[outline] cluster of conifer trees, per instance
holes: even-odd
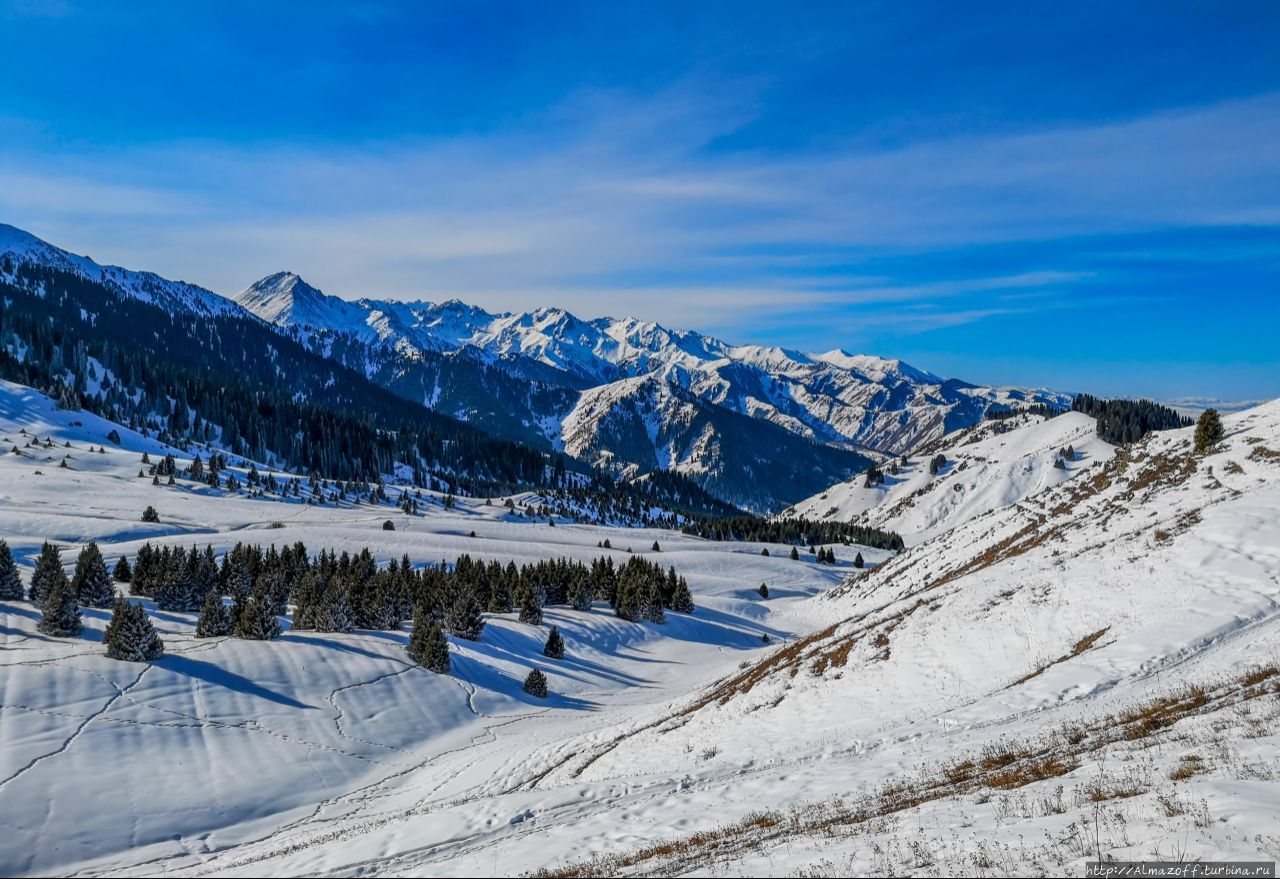
[[[1098,436],[1107,442],[1118,445],[1138,441],[1152,431],[1172,429],[1189,426],[1193,423],[1191,419],[1166,406],[1147,400],[1101,399],[1088,394],[1079,394],[1073,399],[1072,410],[1096,417]]]
[[[713,540],[724,541],[728,540],[789,544],[797,546],[819,546],[829,544],[857,544],[894,551],[901,551],[905,545],[899,534],[865,525],[831,520],[818,521],[804,518],[763,519],[746,515],[738,517],[700,520],[688,523],[681,528],[682,532]]]

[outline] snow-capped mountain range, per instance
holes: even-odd
[[[323,346],[340,337],[361,342],[376,352],[370,364],[383,364],[388,356],[411,358],[424,352],[467,353],[491,363],[515,364],[531,377],[578,390],[593,389],[587,409],[604,415],[597,402],[603,397],[627,398],[631,385],[621,385],[612,396],[599,387],[646,375],[690,391],[697,399],[783,427],[791,433],[825,444],[898,453],[979,420],[990,405],[1026,402],[1069,403],[1070,396],[1046,390],[980,386],[941,377],[896,360],[835,350],[816,354],[760,345],[733,345],[713,337],[630,318],[583,320],[561,308],[540,308],[529,312],[493,314],[453,299],[442,303],[344,299],[323,294],[293,273],[280,273],[264,278],[236,296],[236,301],[263,319]],[[564,424],[572,423],[579,434],[589,415],[577,406],[557,416],[545,435],[552,442],[570,443],[563,435]]]
[[[112,292],[168,311],[254,320],[405,398],[501,437],[566,454],[629,476],[666,468],[689,476],[725,500],[762,511],[775,510],[861,471],[878,454],[900,454],[982,420],[989,407],[1038,402],[1064,407],[1071,396],[1047,390],[977,386],[920,370],[901,361],[840,351],[812,354],[776,347],[731,344],[713,337],[630,318],[582,319],[558,307],[497,314],[454,300],[437,303],[342,298],[323,293],[290,271],[271,274],[229,299],[192,284],[98,263],[66,252],[12,226],[0,225],[0,277],[10,277],[19,263],[75,274]]]

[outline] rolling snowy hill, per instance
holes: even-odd
[[[1095,419],[1075,411],[1052,418],[1024,413],[1001,421],[987,421],[954,433],[924,447],[916,456],[883,464],[884,482],[868,486],[864,477],[856,477],[833,486],[788,509],[784,515],[823,520],[855,521],[899,533],[910,543],[921,542],[967,522],[974,517],[1018,503],[1031,494],[1073,478],[1114,453],[1114,448],[1096,436]],[[945,461],[936,474],[931,472],[930,461],[940,454]]]
[[[1225,419],[1227,439],[1207,456],[1193,454],[1190,429],[1161,432],[1122,450],[1093,445],[1073,478],[1018,490],[1017,502],[970,517],[898,555],[838,545],[835,567],[662,531],[547,524],[480,501],[432,502],[384,532],[385,508],[295,501],[138,477],[138,455],[167,451],[156,441],[10,384],[0,385],[0,437],[23,452],[0,456],[0,527],[25,572],[45,539],[74,548],[96,538],[111,560],[145,542],[226,549],[238,541],[374,550],[379,558],[587,559],[648,551],[690,577],[698,609],[660,625],[626,622],[601,609],[547,608],[569,643],[569,658],[556,664],[540,656],[545,629],[494,613],[480,642],[453,642],[454,674],[437,677],[405,662],[406,632],[311,633],[288,630],[274,642],[192,638],[193,614],[149,610],[169,649],[155,664],[118,663],[101,655],[105,612],[85,610],[86,633],[68,640],[37,632],[38,612],[24,602],[0,602],[1,863],[11,874],[477,874],[565,868],[572,874],[717,872],[756,875],[934,872],[1071,873],[1093,856],[1275,859],[1280,806],[1280,400]],[[957,446],[1002,459],[987,472],[995,484],[1072,433],[1068,415]],[[544,703],[522,692],[518,681],[532,664],[548,670],[553,696]],[[144,504],[160,510],[158,524],[138,521]],[[858,550],[872,565],[857,572],[849,559]]]

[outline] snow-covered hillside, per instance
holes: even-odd
[[[170,655],[150,666],[113,662],[100,654],[104,612],[85,611],[87,632],[77,640],[44,637],[28,604],[0,604],[3,763],[0,779],[0,864],[21,874],[504,874],[576,864],[578,873],[717,872],[723,874],[959,873],[1069,874],[1093,856],[1275,859],[1280,795],[1280,401],[1225,418],[1227,439],[1206,457],[1192,453],[1190,429],[1159,433],[1121,451],[1098,446],[1074,478],[1024,493],[1015,504],[972,518],[896,557],[861,548],[872,567],[854,571],[842,546],[835,569],[670,533],[537,523],[476,501],[397,518],[397,531],[382,531],[383,509],[311,506],[139,480],[137,456],[153,442],[127,432],[99,453],[110,425],[11,385],[0,388],[0,438],[41,437],[39,446],[0,458],[0,527],[24,565],[47,538],[69,546],[97,537],[111,559],[149,541],[224,549],[239,541],[375,550],[379,557],[587,558],[661,542],[660,559],[690,577],[699,610],[657,626],[553,607],[547,617],[565,632],[571,656],[559,665],[539,656],[543,630],[496,614],[478,643],[454,642],[455,674],[439,678],[405,663],[405,633],[293,633],[271,642],[191,638],[192,615],[153,611]],[[548,669],[554,696],[542,703],[517,686],[531,664]],[[1031,452],[1026,436],[1069,425],[1061,418],[1001,436]],[[142,524],[136,511],[151,503],[162,521]]]
[[[357,552],[368,545],[383,563],[406,554],[418,565],[469,555],[519,564],[562,557],[587,561],[606,555],[623,564],[634,553],[674,567],[689,579],[698,609],[693,615],[669,614],[666,625],[625,622],[601,605],[590,612],[548,607],[545,626],[524,625],[513,615],[490,615],[481,642],[453,642],[454,674],[436,677],[407,661],[405,632],[359,632],[349,635],[290,631],[270,642],[193,638],[194,614],[158,611],[144,600],[166,643],[167,657],[149,666],[108,660],[101,643],[109,611],[82,609],[86,632],[74,639],[53,639],[36,630],[41,613],[26,602],[0,603],[0,821],[0,864],[8,874],[60,874],[70,870],[161,869],[142,865],[178,857],[187,866],[292,827],[308,827],[377,804],[422,811],[479,785],[500,788],[517,783],[529,749],[552,746],[570,730],[608,729],[618,715],[672,699],[766,649],[765,639],[786,639],[812,627],[803,599],[829,588],[850,572],[854,548],[840,549],[837,566],[791,561],[775,545],[773,558],[761,557],[761,544],[719,544],[656,529],[613,529],[527,519],[494,502],[459,498],[450,509],[431,491],[422,515],[406,515],[389,506],[314,505],[193,484],[157,485],[140,471],[139,456],[186,455],[88,413],[62,410],[32,389],[0,382],[0,531],[26,575],[45,540],[60,544],[69,570],[81,545],[96,539],[110,563],[142,546],[212,546],[220,555],[238,542]],[[544,702],[521,691],[521,682],[532,665],[546,670],[553,695]],[[556,663],[540,655],[551,623],[564,633],[569,657]],[[158,523],[139,521],[148,504],[159,512]],[[754,591],[763,581],[773,590],[767,602]]]
[[[1096,436],[1095,418],[1070,411],[1054,418],[1025,413],[1000,421],[985,421],[928,445],[913,457],[893,460],[881,466],[885,481],[868,486],[864,476],[853,477],[793,506],[783,514],[821,520],[855,521],[899,533],[910,543],[920,543],[985,513],[1007,507],[1042,489],[1064,482],[1113,454],[1114,448]],[[947,462],[932,473],[931,462],[939,454]]]

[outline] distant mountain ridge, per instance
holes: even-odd
[[[272,273],[230,299],[188,283],[97,263],[62,250],[14,227],[0,225],[0,274],[17,263],[32,263],[72,273],[124,296],[176,313],[252,320],[408,400],[499,437],[549,451],[559,451],[630,477],[663,468],[688,476],[725,501],[764,512],[777,510],[866,468],[876,453],[897,454],[979,421],[990,407],[1037,402],[1066,407],[1071,396],[1041,389],[982,387],[938,376],[900,361],[836,350],[816,355],[777,347],[733,345],[713,337],[631,318],[584,320],[558,307],[498,315],[454,299],[439,303],[345,299],[323,293],[292,272]]]

